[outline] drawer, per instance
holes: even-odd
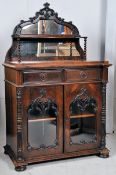
[[[62,80],[62,75],[60,70],[27,70],[29,71],[24,71],[23,74],[23,81],[24,85],[26,83],[37,82],[35,83],[39,82],[43,83],[56,82],[61,82]]]
[[[91,81],[100,80],[101,78],[101,70],[96,68],[97,69],[66,69],[65,72],[65,79],[67,82],[74,81]]]

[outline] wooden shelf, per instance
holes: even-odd
[[[26,35],[21,35],[17,36],[19,35],[15,36],[13,34],[12,38],[13,36],[13,39],[28,40],[32,40],[45,41],[43,42],[47,41],[51,41],[49,42],[53,41],[55,42],[62,41],[76,41],[76,39],[83,38],[88,38],[83,36],[68,35],[62,35],[64,34],[58,35],[51,35],[43,34],[45,35],[40,34],[36,35],[32,35],[24,34]]]
[[[70,116],[71,120],[73,118],[84,118],[95,117],[97,115],[93,114],[80,114],[82,115],[78,115]]]
[[[35,117],[27,120],[30,122],[35,122],[39,121],[37,122],[46,121],[51,121],[56,120],[56,117],[50,117],[46,118],[48,117],[44,118],[38,118],[36,117],[35,119]]]

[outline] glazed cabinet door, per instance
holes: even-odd
[[[40,156],[57,153],[61,153],[63,148],[62,142],[63,143],[62,137],[63,133],[63,114],[62,110],[63,102],[63,91],[62,86],[43,86],[41,87],[25,87],[24,92],[25,96],[23,101],[24,107],[25,127],[25,133],[24,131],[25,137],[25,145],[24,143],[25,151],[25,156],[28,157],[33,157]]]
[[[65,141],[64,148],[65,152],[69,152],[81,150],[93,149],[99,147],[101,138],[101,114],[102,102],[101,87],[100,83],[98,84],[86,83],[88,84],[81,84],[65,85],[64,90],[64,110],[65,108],[64,115],[64,128],[65,132],[64,135]]]

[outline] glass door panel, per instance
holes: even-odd
[[[55,118],[54,118],[49,119],[48,117],[48,120],[38,120],[32,121],[34,120],[29,120],[28,125],[28,138],[30,146],[36,149],[37,148],[51,148],[56,146],[57,144],[57,135],[56,130],[57,126],[56,122],[57,122]]]
[[[99,145],[100,136],[100,132],[98,128],[98,124],[100,120],[101,108],[101,104],[99,103],[101,96],[100,91],[97,90],[101,87],[99,85],[91,84],[81,85],[83,84],[74,84],[72,85],[67,85],[66,84],[64,93],[65,95],[65,144],[65,151],[77,151],[80,149],[89,149],[97,147],[97,145]]]
[[[72,118],[70,120],[70,132],[71,144],[86,144],[95,143],[96,141],[96,118],[95,116],[93,117]]]
[[[62,138],[63,132],[63,116],[62,107],[63,97],[62,92],[63,94],[62,86],[43,86],[41,87],[31,87],[26,89],[25,91],[25,95],[28,96],[29,101],[28,99],[24,102],[26,115],[27,117],[27,124],[28,122],[27,129],[27,141],[26,141],[28,157],[30,154],[31,156],[49,154],[58,153],[62,152],[63,148],[63,142]]]
[[[41,95],[32,101],[33,102],[29,105],[28,112],[28,138],[29,146],[35,148],[35,149],[44,148],[51,148],[56,146],[57,144],[57,135],[56,130],[57,126],[58,108],[58,107],[55,101],[49,97],[49,98],[46,97],[46,93],[45,89],[41,90]]]

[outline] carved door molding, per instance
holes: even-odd
[[[102,114],[101,116],[102,108],[102,102],[101,85],[100,83],[96,84],[92,83],[87,83],[89,84],[79,84],[65,85],[64,92],[64,103],[65,115],[64,124],[65,132],[64,130],[65,139],[65,143],[64,148],[65,152],[69,152],[87,149],[92,149],[96,148],[100,146],[101,136],[101,130],[99,129],[101,124],[101,120]]]
[[[27,157],[28,157],[51,154],[58,153],[62,153],[63,147],[63,107],[62,109],[63,103],[63,87],[61,86],[43,86],[41,87],[28,87],[24,88],[25,94],[25,96],[23,100],[24,108],[25,119],[27,124],[27,126],[25,126],[26,139],[25,140],[25,152]],[[28,98],[25,97],[29,96],[28,97]]]

